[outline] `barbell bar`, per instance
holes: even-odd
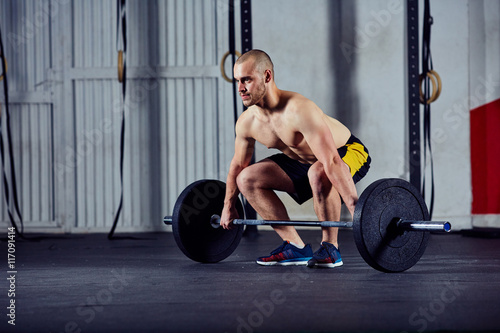
[[[263,225],[272,226],[276,225],[287,226],[303,226],[307,227],[311,226],[326,227],[336,227],[353,228],[353,222],[337,221],[304,221],[292,220],[288,221],[270,220],[248,219],[235,219],[231,222],[235,225],[256,225],[254,226]],[[394,221],[394,226],[402,231],[423,231],[446,232],[451,232],[451,223],[448,221],[419,221],[398,219]],[[210,220],[211,225],[214,229],[220,227],[220,216],[216,214],[213,214]],[[165,216],[163,222],[168,225],[172,225],[173,217],[171,216]]]
[[[352,228],[355,242],[362,258],[372,267],[383,272],[401,272],[414,266],[422,256],[427,246],[430,231],[439,232],[451,232],[451,223],[447,221],[430,221],[427,207],[419,191],[407,181],[395,178],[379,179],[369,185],[361,194],[355,207],[353,222],[333,221],[279,221],[240,219],[232,220],[235,227],[228,230],[220,228],[220,214],[224,206],[225,190],[225,183],[217,180],[199,180],[186,187],[179,196],[175,204],[172,216],[164,216],[163,223],[171,224],[176,243],[184,254],[193,260],[208,263],[218,262],[228,257],[237,247],[242,237],[244,225],[275,225],[341,227]],[[240,217],[244,217],[244,210],[240,200],[236,200],[236,208]]]
[[[329,221],[287,221],[269,220],[247,219],[234,219],[231,224],[238,225],[266,225],[271,226],[275,225],[292,226],[310,226],[333,227],[341,227],[352,228],[353,222]],[[210,221],[212,227],[216,228],[220,227],[220,216],[216,214],[213,214]],[[172,224],[173,216],[165,216],[163,220],[166,225]]]

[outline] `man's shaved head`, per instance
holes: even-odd
[[[239,65],[251,59],[255,61],[255,67],[258,73],[262,74],[269,69],[272,73],[274,78],[274,66],[271,59],[267,53],[261,50],[254,49],[249,51],[245,53],[240,57],[237,60],[235,64]]]

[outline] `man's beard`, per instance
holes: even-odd
[[[256,104],[261,101],[263,97],[264,97],[266,92],[266,88],[264,84],[262,84],[259,89],[250,94],[250,99],[246,100],[243,100],[243,105],[246,107],[248,107]]]

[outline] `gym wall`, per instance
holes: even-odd
[[[119,169],[119,144],[121,120],[121,87],[117,80],[116,1],[47,0],[0,2],[0,21],[9,67],[10,108],[20,201],[27,231],[58,232],[104,232],[110,229],[120,196]],[[127,5],[127,78],[124,186],[124,208],[117,231],[169,230],[161,222],[162,216],[170,214],[176,197],[187,184],[199,178],[225,179],[233,149],[233,117],[231,85],[220,77],[219,63],[228,46],[227,1],[217,0],[138,1],[128,0]],[[278,87],[299,92],[314,101],[327,113],[344,122],[368,147],[372,156],[371,171],[358,185],[359,192],[376,179],[387,177],[408,178],[406,44],[405,0],[271,0],[252,0],[253,46],[267,51],[274,60]],[[432,140],[435,186],[434,220],[449,219],[456,230],[480,226],[500,226],[498,162],[498,146],[488,144],[498,141],[498,121],[500,90],[499,47],[500,7],[496,0],[444,0],[430,2],[433,18],[431,45],[434,68],[442,78],[443,90],[438,100],[432,104]],[[314,219],[310,202],[301,207],[284,196],[292,216],[298,219]],[[1,225],[9,224],[5,202],[0,207]],[[274,152],[259,146],[257,160]],[[427,167],[426,178],[430,189],[430,171]],[[423,0],[419,4],[422,19]],[[226,72],[231,71],[227,60]]]
[[[471,2],[469,6],[470,14],[474,18],[475,24],[470,24],[470,68],[469,95],[471,148],[472,202],[473,226],[500,227],[500,176],[498,172],[500,168],[500,134],[498,130],[500,122],[500,32],[499,28],[500,6],[499,1],[486,1],[484,2]],[[453,122],[458,123],[456,115]],[[462,106],[466,102],[462,100]]]
[[[407,130],[406,17],[406,1],[318,1],[305,3],[300,0],[254,1],[254,47],[268,50],[275,62],[278,87],[300,92],[313,100],[327,113],[343,121],[368,147],[372,156],[371,170],[357,187],[360,192],[374,180],[387,177],[409,178]],[[500,201],[498,177],[493,170],[498,164],[498,130],[498,99],[500,95],[499,45],[500,13],[499,2],[493,1],[449,1],[431,1],[431,14],[435,20],[431,30],[431,46],[434,69],[441,75],[443,89],[440,98],[431,105],[431,141],[433,153],[435,188],[434,220],[451,220],[455,230],[468,229],[474,226],[500,226],[498,207]],[[471,154],[484,152],[486,144],[471,146],[471,137],[482,131],[482,125],[471,133],[469,111],[485,104],[488,111],[477,110],[480,118],[488,124],[488,148],[479,167],[471,167]],[[315,218],[311,207],[299,207],[285,195],[284,199],[294,215],[301,218]],[[487,192],[490,208],[478,215],[471,204],[483,201]],[[431,173],[427,157],[426,180],[426,199],[429,204]],[[484,175],[482,168],[488,169],[488,182],[483,178],[473,183],[473,175]],[[420,1],[420,48],[422,35],[423,1]],[[267,149],[261,149],[258,156],[267,156]]]
[[[21,208],[27,231],[54,232],[104,232],[110,230],[120,199],[120,139],[123,104],[125,115],[123,210],[116,231],[164,230],[162,216],[171,211],[178,195],[190,183],[201,178],[224,178],[227,163],[233,152],[234,128],[231,106],[231,86],[221,78],[219,61],[227,49],[227,8],[219,1],[127,1],[127,87],[125,99],[122,103],[121,86],[117,79],[118,50],[116,1],[58,0],[39,1],[0,1],[0,22],[8,59],[13,142]],[[9,219],[3,199],[0,214],[4,226]]]

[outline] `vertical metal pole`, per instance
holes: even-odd
[[[418,20],[418,0],[407,0],[407,37],[408,77],[408,108],[409,114],[408,118],[409,140],[409,165],[410,183],[414,185],[417,189],[421,190],[421,159],[420,136],[420,119],[419,110],[420,106],[419,93],[419,57],[418,53],[419,47]]]
[[[236,53],[235,55],[236,50],[235,29],[234,2],[234,0],[228,0],[229,16],[229,29],[228,27],[229,33],[229,51],[231,54],[231,73],[230,78],[232,78],[233,98],[234,121],[236,122],[238,118],[237,103],[237,92],[236,94],[237,87],[236,82],[233,77],[233,69],[235,64],[236,58]]]
[[[251,0],[240,0],[241,33],[242,54],[249,51],[253,48],[252,43],[252,25],[251,4]],[[257,219],[257,214],[253,207],[244,199],[245,213],[247,219]],[[254,237],[257,232],[257,226],[246,226],[244,236],[250,236]],[[251,163],[253,164],[255,161],[255,155],[253,155]]]
[[[252,28],[251,5],[251,0],[241,0],[241,6],[240,4],[241,12],[241,31],[242,49],[242,53],[249,52],[252,48]]]

